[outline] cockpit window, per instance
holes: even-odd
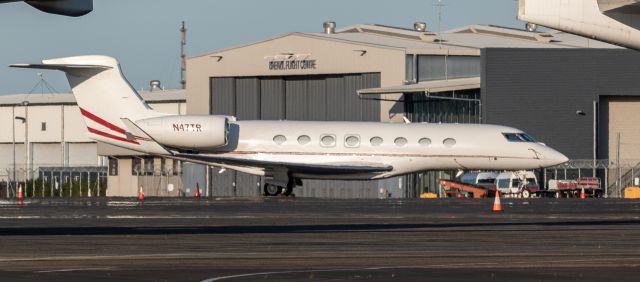
[[[529,135],[525,133],[503,133],[504,137],[510,142],[538,142],[536,139]]]

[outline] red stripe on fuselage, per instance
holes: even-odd
[[[97,123],[102,125],[114,131],[122,134],[126,134],[126,131],[123,129],[101,118],[87,111],[82,108],[80,108],[82,115],[92,120]],[[131,140],[125,139],[123,139],[129,141]]]
[[[139,143],[135,141],[124,138],[107,133],[90,127],[87,127],[89,132],[95,134],[112,139],[129,143],[139,145]]]

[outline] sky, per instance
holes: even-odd
[[[188,31],[186,51],[189,56],[257,41],[291,32],[322,32],[322,22],[329,20],[335,21],[339,27],[362,23],[391,25],[411,28],[414,22],[427,22],[430,31],[438,31],[438,0],[268,0],[94,0],[94,11],[84,16],[76,18],[43,13],[22,2],[0,4],[0,94],[29,93],[38,82],[38,71],[7,68],[10,63],[37,63],[44,59],[80,55],[109,55],[118,59],[126,77],[136,89],[147,88],[151,80],[160,79],[165,88],[178,88],[180,77],[180,23],[185,20]],[[443,0],[441,27],[443,31],[472,24],[489,24],[521,28],[525,24],[516,20],[517,0]],[[61,72],[51,71],[42,71],[44,78],[58,92],[69,92],[68,83]],[[33,93],[40,93],[48,90],[38,87]]]

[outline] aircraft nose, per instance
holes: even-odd
[[[559,165],[565,163],[570,160],[569,159],[569,158],[563,154],[555,150],[549,148],[542,159],[543,163],[544,166],[547,167]]]

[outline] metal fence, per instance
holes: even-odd
[[[199,180],[200,177],[204,178],[204,174],[200,174],[196,175],[191,169],[189,164],[184,164],[184,166],[178,166],[174,167],[162,165],[160,166],[145,166],[143,162],[134,164],[132,171],[132,176],[137,179],[138,187],[144,187],[144,192],[146,196],[172,197],[179,196],[186,196],[194,193],[196,184],[200,185],[201,193],[205,195],[205,179]],[[182,178],[183,174],[187,180],[195,180],[184,183]]]
[[[543,170],[544,187],[546,188],[548,184],[548,180],[554,179],[559,180],[574,180],[583,177],[597,177],[601,179],[602,187],[604,193],[606,197],[619,198],[623,196],[623,191],[626,187],[633,186],[638,186],[640,183],[640,160],[621,160],[619,161],[607,160],[575,160],[572,160],[559,166],[548,168]]]
[[[7,169],[0,172],[0,198],[12,198],[18,195],[19,187],[22,187],[24,197],[38,197],[42,198],[51,197],[82,197],[105,196],[107,187],[107,167],[97,167],[93,166],[79,167],[43,167],[33,169],[26,170],[22,169]]]

